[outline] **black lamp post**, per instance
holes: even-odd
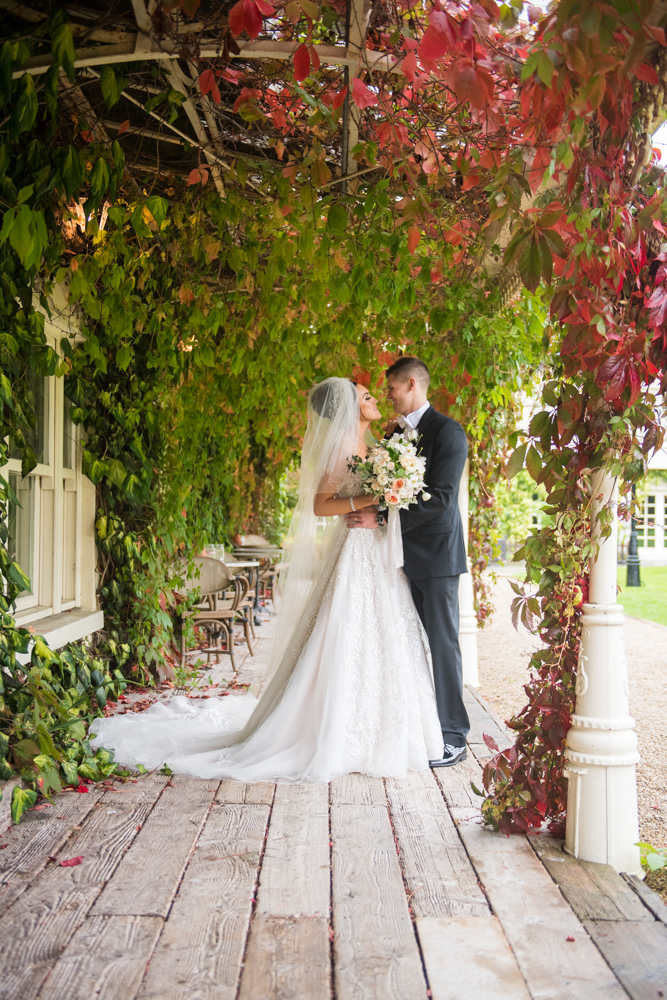
[[[631,530],[628,550],[627,561],[626,587],[637,587],[641,586],[640,573],[640,559],[638,553],[636,522],[635,512],[636,492],[636,487],[634,483],[632,485],[632,499]]]

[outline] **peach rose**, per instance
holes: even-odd
[[[385,492],[384,497],[386,503],[392,506],[396,506],[399,502],[399,498],[396,494],[389,490]]]
[[[391,487],[392,491],[397,492],[405,488],[406,480],[402,478],[397,478],[392,482]]]

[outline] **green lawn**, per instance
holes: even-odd
[[[618,580],[621,590],[617,598],[618,602],[623,606],[626,614],[667,625],[667,566],[661,567],[646,567],[642,566],[640,570],[642,587],[637,587],[626,588],[626,566],[618,566]]]

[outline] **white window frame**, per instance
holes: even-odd
[[[50,375],[49,380],[47,444],[48,464],[39,463],[29,475],[35,482],[33,563],[31,578],[31,594],[17,599],[14,614],[19,625],[27,625],[40,620],[81,606],[82,508],[81,436],[80,427],[73,425],[73,469],[63,468],[64,378]],[[74,540],[76,549],[74,581],[74,597],[63,600],[64,579],[65,509],[65,492],[76,492]],[[61,356],[60,342],[63,336],[72,336],[69,325],[58,317],[51,320],[45,317],[46,342]],[[10,459],[0,471],[6,480],[10,473],[21,473],[21,461],[16,459]],[[53,491],[52,517],[47,517],[48,508],[44,495],[46,491]],[[49,561],[52,569],[48,573]]]

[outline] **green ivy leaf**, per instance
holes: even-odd
[[[10,124],[13,134],[17,136],[31,129],[35,121],[38,108],[38,100],[33,76],[27,72],[19,79],[18,96],[14,98]]]
[[[107,476],[113,484],[119,487],[122,487],[128,474],[126,469],[122,462],[118,459],[113,459],[108,462]]]
[[[74,64],[76,57],[76,53],[71,26],[67,22],[57,26],[52,33],[51,38],[51,51],[53,56],[56,61],[65,71],[71,82],[75,83],[75,73]]]
[[[336,204],[332,204],[329,209],[327,221],[327,228],[329,232],[336,233],[343,233],[347,229],[348,219],[347,213],[344,207]]]
[[[541,472],[542,472],[542,458],[539,452],[532,444],[526,456],[526,468],[533,479],[537,482]]]
[[[37,803],[37,792],[31,789],[24,789],[16,786],[13,791],[11,805],[11,815],[14,823],[18,824],[23,814]]]
[[[519,260],[519,269],[522,280],[524,284],[533,294],[538,288],[542,274],[542,259],[537,241],[533,235],[527,242]]]
[[[524,443],[515,450],[510,457],[505,467],[505,473],[509,479],[513,478],[523,469],[524,459],[528,445]]]
[[[12,74],[13,64],[11,43],[7,40],[2,45],[0,49],[0,105],[11,103],[13,86],[12,81]]]
[[[117,75],[112,66],[108,65],[103,65],[100,75],[100,86],[104,100],[108,111],[117,103],[121,96],[123,91],[129,82],[129,78]]]
[[[153,216],[158,226],[165,220],[169,205],[167,200],[157,195],[151,195],[146,200],[146,206]]]
[[[67,196],[71,199],[77,194],[83,180],[85,173],[85,166],[76,148],[70,145],[63,152],[60,168],[60,172]]]
[[[115,360],[117,365],[122,371],[126,371],[132,359],[134,352],[128,345],[122,345],[117,351]]]

